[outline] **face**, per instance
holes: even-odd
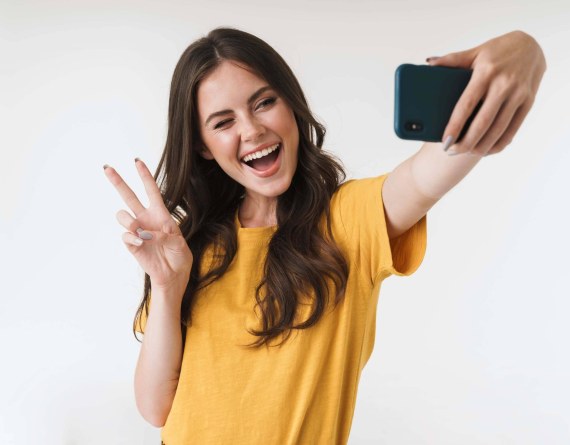
[[[202,141],[205,146],[201,154],[205,159],[214,159],[227,174],[246,188],[246,198],[274,198],[285,192],[289,187],[296,169],[299,137],[298,129],[293,112],[285,102],[267,82],[234,62],[223,61],[216,69],[202,80],[197,90],[197,103]]]

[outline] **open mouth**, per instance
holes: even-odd
[[[277,147],[271,152],[264,156],[255,159],[251,159],[247,161],[240,161],[253,169],[257,171],[262,172],[269,170],[276,162],[280,151],[282,146],[280,142]]]

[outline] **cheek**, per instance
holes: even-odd
[[[221,132],[208,138],[206,144],[214,154],[218,157],[226,157],[231,155],[235,155],[236,150],[239,148],[238,140],[234,134],[232,134],[231,129],[227,131]]]
[[[298,130],[296,122],[295,117],[292,111],[288,109],[284,109],[280,111],[279,115],[276,120],[276,125],[283,136],[287,136],[296,140],[298,139]]]

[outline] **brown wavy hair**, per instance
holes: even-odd
[[[334,307],[344,298],[348,273],[348,264],[335,243],[331,228],[329,204],[332,196],[346,177],[341,161],[322,150],[326,129],[313,116],[297,79],[282,57],[268,44],[254,35],[233,28],[216,28],[205,37],[198,39],[185,50],[176,66],[171,83],[168,116],[168,131],[165,147],[154,177],[161,191],[165,205],[180,227],[194,258],[190,278],[181,304],[181,331],[184,345],[187,327],[191,326],[191,308],[195,293],[226,273],[237,251],[237,231],[234,218],[246,189],[223,171],[215,161],[205,160],[199,153],[202,147],[196,99],[200,81],[225,60],[240,63],[266,81],[293,110],[299,132],[298,163],[290,187],[277,198],[277,228],[270,241],[263,271],[263,278],[256,288],[255,298],[263,314],[262,330],[248,331],[259,338],[247,347],[258,347],[283,334],[286,342],[293,329],[306,329],[318,322],[330,300],[329,280],[334,284]],[[312,291],[314,295],[313,312],[303,323],[293,325],[300,297]],[[147,316],[151,286],[150,277],[145,273],[143,298],[133,322],[133,332],[144,309]],[[213,247],[214,260],[208,271],[200,277],[200,265],[205,249]],[[326,229],[322,234],[318,225],[325,216]]]

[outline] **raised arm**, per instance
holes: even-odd
[[[382,192],[389,238],[393,239],[405,232],[424,216],[431,207],[467,175],[472,168],[481,160],[480,156],[470,155],[450,156],[442,150],[442,143],[424,143],[420,150],[414,155],[396,167],[388,176],[384,182]]]
[[[471,68],[473,72],[470,82],[455,107],[444,133],[443,146],[438,143],[425,143],[417,153],[394,169],[385,180],[382,191],[389,235],[393,239],[406,231],[424,216],[431,207],[466,176],[482,157],[502,151],[512,140],[532,106],[546,67],[544,54],[535,39],[521,31],[513,31],[469,50],[427,60],[432,65]],[[477,104],[482,98],[483,104],[461,142],[454,145],[455,140]]]
[[[187,286],[193,262],[193,256],[178,226],[166,207],[159,188],[145,163],[137,159],[135,166],[143,182],[150,204],[148,208],[144,207],[136,195],[114,168],[105,165],[105,174],[133,213],[123,209],[117,213],[118,222],[128,231],[123,234],[123,242],[150,278],[152,294],[149,313],[144,332],[144,337],[136,368],[134,385],[136,404],[142,416],[151,424],[158,427],[163,426],[171,408],[178,384],[182,359],[181,308],[184,292]]]

